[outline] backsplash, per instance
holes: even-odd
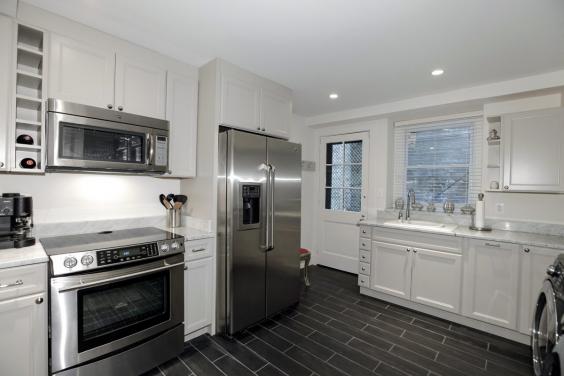
[[[534,222],[510,220],[502,220],[495,218],[490,218],[486,217],[486,224],[494,229],[499,230],[514,231],[549,235],[564,236],[564,225],[560,224],[555,224]],[[456,224],[460,226],[469,226],[471,223],[471,216],[458,213],[452,214],[448,214],[440,212],[411,211],[411,215],[412,219],[431,221],[452,224]],[[398,210],[394,209],[386,209],[384,210],[378,210],[376,216],[379,219],[398,219]]]

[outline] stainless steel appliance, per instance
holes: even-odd
[[[531,339],[534,373],[536,376],[547,375],[559,376],[564,368],[564,328],[562,325],[564,318],[564,254],[560,254],[555,260],[552,265],[549,265],[546,272],[547,276],[544,282],[535,306],[533,316]]]
[[[138,375],[183,352],[184,327],[183,323],[184,307],[184,237],[154,228],[133,229],[39,239],[50,258],[50,349],[51,371],[53,375],[69,376],[122,375]]]
[[[221,128],[219,136],[218,238],[218,265],[217,320],[218,330],[231,335],[298,302],[300,290],[299,250],[300,243],[301,179],[301,145],[278,139],[231,129]]]
[[[33,219],[32,215],[33,211],[32,197],[21,195],[18,193],[4,193],[0,198],[0,249],[13,248],[21,248],[35,244],[35,239],[32,235]]]
[[[169,121],[157,119],[54,99],[49,99],[47,105],[47,162],[46,169],[51,170],[85,170],[131,172],[143,172],[157,174],[166,172],[168,167]]]

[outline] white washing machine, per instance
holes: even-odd
[[[547,268],[547,277],[539,294],[535,308],[532,327],[531,342],[533,357],[534,372],[536,376],[561,376],[561,370],[564,370],[564,254],[560,254],[556,259],[553,264]]]

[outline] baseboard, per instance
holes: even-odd
[[[207,326],[192,332],[188,334],[185,334],[184,338],[184,342],[187,342],[201,335],[209,333],[209,334],[213,335],[211,328],[211,325],[207,325]]]
[[[364,287],[360,287],[360,293],[368,296],[382,300],[411,309],[443,319],[473,328],[484,332],[502,337],[511,340],[528,345],[530,344],[530,337],[517,331],[501,327],[463,316],[458,314],[445,311],[407,300],[369,289]]]

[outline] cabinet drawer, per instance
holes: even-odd
[[[460,254],[462,246],[461,239],[456,237],[453,235],[447,235],[421,232],[417,231],[412,231],[405,229],[394,229],[379,227],[375,227],[372,233],[372,239],[376,241],[391,244],[399,244],[411,247],[418,247],[436,250],[456,253]]]
[[[366,263],[370,263],[371,261],[371,254],[369,251],[365,250],[360,250],[359,259],[362,262]]]
[[[367,238],[360,238],[360,240],[359,245],[360,249],[365,250],[370,250],[371,248],[371,240]]]
[[[46,291],[47,275],[47,263],[24,266],[4,269],[0,269],[0,301],[15,298]]]
[[[211,256],[213,252],[215,241],[212,237],[208,239],[204,239],[188,241],[185,242],[185,260],[190,261],[199,259]]]
[[[370,264],[362,262],[360,262],[359,265],[359,274],[370,275]]]
[[[366,238],[370,238],[371,236],[371,232],[372,228],[370,226],[366,226],[362,225],[360,227],[360,237]]]
[[[362,274],[358,276],[358,284],[359,286],[369,288],[370,286],[370,278],[367,276]]]

